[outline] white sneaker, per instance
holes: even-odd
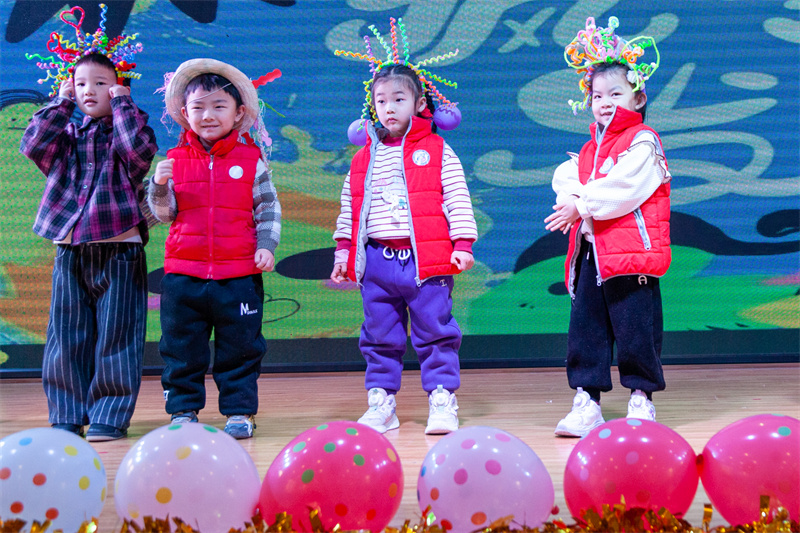
[[[602,414],[600,405],[591,399],[590,395],[578,386],[577,392],[573,400],[573,406],[571,412],[566,415],[558,424],[555,431],[555,435],[567,437],[583,437],[595,428],[605,423]]]
[[[395,413],[396,407],[395,395],[390,395],[382,388],[373,388],[368,391],[368,402],[369,408],[362,417],[358,419],[358,423],[368,426],[381,433],[394,429],[399,428],[399,421]]]
[[[649,400],[644,392],[640,390],[634,390],[631,395],[628,405],[628,409],[627,418],[633,418],[654,421],[656,420],[656,411],[653,403]]]
[[[458,430],[459,422],[457,415],[458,407],[455,394],[449,392],[440,385],[429,396],[429,415],[425,434],[447,434]]]

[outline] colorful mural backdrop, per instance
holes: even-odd
[[[261,97],[278,112],[264,115],[274,143],[271,162],[285,217],[276,273],[265,275],[266,300],[264,334],[274,340],[330,339],[299,346],[348,351],[344,359],[359,360],[354,343],[332,341],[357,337],[362,315],[357,286],[335,286],[329,282],[334,246],[331,236],[339,206],[339,193],[355,148],[347,142],[346,127],[361,114],[366,64],[333,56],[336,49],[360,50],[369,23],[387,32],[389,17],[403,18],[408,28],[412,59],[433,56],[459,48],[458,56],[438,63],[437,73],[459,84],[446,95],[458,103],[464,118],[460,128],[443,134],[464,163],[480,229],[475,268],[457,278],[454,313],[467,336],[464,349],[473,359],[512,358],[522,363],[540,358],[560,358],[571,303],[561,280],[567,237],[545,231],[543,221],[555,200],[550,184],[554,168],[587,140],[590,112],[574,117],[566,101],[578,97],[577,77],[563,62],[563,48],[591,15],[604,27],[610,15],[619,17],[621,36],[652,35],[661,51],[661,66],[648,85],[648,123],[660,133],[673,176],[673,265],[662,281],[665,313],[665,355],[797,354],[800,322],[800,210],[800,67],[800,2],[735,0],[646,2],[631,0],[357,0],[237,1],[115,0],[108,3],[108,33],[138,33],[145,50],[136,57],[142,79],[133,82],[133,96],[158,134],[160,160],[176,140],[177,128],[161,125],[162,103],[157,93],[166,73],[188,58],[211,57],[232,63],[253,78],[280,67],[284,77],[259,89]],[[81,5],[87,12],[85,28],[97,28],[99,7],[86,2],[1,0],[0,155],[0,363],[23,347],[41,351],[47,321],[54,246],[31,233],[44,179],[17,151],[28,117],[46,100],[49,86],[36,84],[42,73],[24,54],[41,53],[51,31],[64,29],[56,15],[67,6]],[[147,249],[150,287],[148,341],[159,340],[159,288],[167,226],[155,226]],[[281,349],[271,359],[279,366]],[[291,356],[302,362],[303,349]]]

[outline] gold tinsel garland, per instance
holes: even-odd
[[[512,515],[497,520],[485,528],[477,529],[472,533],[505,533],[518,530],[524,533],[691,533],[800,533],[798,521],[790,520],[788,510],[779,507],[770,514],[769,496],[762,496],[760,500],[761,519],[747,524],[709,527],[713,513],[711,504],[705,504],[702,525],[697,527],[661,508],[658,512],[641,508],[628,508],[624,502],[614,505],[604,504],[601,513],[591,509],[581,512],[582,518],[573,524],[568,524],[559,519],[546,522],[536,529],[515,523]],[[178,518],[157,519],[145,517],[143,527],[126,519],[118,533],[201,533]],[[282,512],[270,526],[258,515],[254,516],[251,523],[246,523],[244,529],[231,528],[229,533],[293,533],[291,516]],[[421,520],[415,524],[407,519],[401,528],[386,527],[383,533],[448,533],[442,527],[434,524],[435,518],[429,507],[423,514]],[[0,533],[46,533],[50,525],[49,521],[40,522],[34,521],[29,530],[24,530],[25,520],[0,520]],[[312,510],[309,515],[313,533],[348,533],[336,526],[329,530],[324,529],[318,511]],[[97,529],[97,519],[93,517],[92,521],[84,522],[77,533],[95,533]],[[558,514],[557,506],[551,514]],[[61,529],[50,533],[64,533]]]

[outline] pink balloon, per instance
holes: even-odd
[[[424,512],[429,505],[438,523],[444,529],[459,532],[471,531],[489,526],[493,521],[510,515],[514,515],[514,525],[526,525],[532,528],[538,527],[549,515],[554,503],[554,490],[551,478],[540,458],[524,442],[507,432],[491,427],[473,426],[463,428],[444,437],[431,448],[422,464],[418,480],[417,493],[420,510]]]
[[[338,523],[342,530],[361,530],[382,531],[389,523],[399,508],[403,491],[403,473],[399,457],[394,447],[383,435],[364,425],[346,421],[335,421],[309,429],[292,440],[278,455],[269,468],[263,482],[260,495],[260,511],[263,518],[272,525],[278,513],[286,512],[293,516],[293,529],[300,531],[313,531],[308,517],[310,510],[317,509],[325,530],[332,530]]]
[[[116,474],[114,499],[117,513],[120,518],[132,520],[143,526],[143,517],[150,516],[156,518],[176,517],[204,533],[226,533],[232,528],[243,528],[256,513],[260,483],[258,471],[246,450],[233,438],[217,428],[198,423],[168,425],[154,430],[137,441],[124,457]]]
[[[705,446],[699,462],[700,476],[704,487],[715,509],[732,525],[746,524],[760,519],[760,496],[765,495],[770,497],[771,509],[781,506],[788,510],[791,520],[800,521],[800,420],[787,416],[763,414],[745,418],[727,426],[714,435]]]
[[[593,430],[575,445],[568,459],[564,479],[565,499],[572,515],[580,519],[582,511],[592,508],[601,513],[603,504],[619,504],[623,495],[628,508],[639,507],[656,511],[663,507],[675,515],[684,515],[693,501],[699,481],[696,465],[696,456],[690,445],[678,433],[660,423],[644,420],[623,418],[608,422]]]

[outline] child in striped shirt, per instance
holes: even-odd
[[[462,334],[452,314],[453,275],[473,267],[472,243],[477,239],[477,229],[470,197],[461,163],[452,149],[436,132],[432,119],[433,102],[425,85],[413,69],[401,63],[384,65],[375,75],[371,87],[372,103],[381,127],[377,129],[367,121],[368,143],[354,157],[342,190],[341,211],[333,238],[338,242],[331,280],[337,284],[348,279],[360,284],[365,317],[360,336],[360,349],[367,363],[365,384],[368,391],[368,410],[358,421],[382,433],[399,427],[394,397],[400,388],[409,317],[412,343],[420,363],[423,389],[429,394],[429,416],[425,433],[443,434],[458,430],[457,404],[454,392],[460,385],[459,350]]]

